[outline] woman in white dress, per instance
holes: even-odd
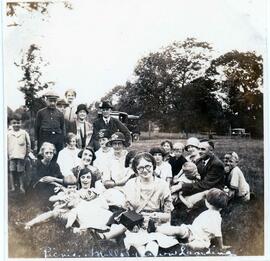
[[[175,238],[163,235],[163,234],[155,232],[155,228],[162,224],[170,223],[171,216],[171,212],[173,208],[170,190],[167,182],[156,177],[154,173],[156,166],[155,160],[151,154],[143,152],[136,155],[132,163],[132,167],[137,177],[129,180],[123,188],[126,198],[126,209],[135,211],[143,216],[144,220],[142,226],[135,226],[130,232],[123,224],[112,225],[111,230],[106,233],[100,234],[100,238],[109,239],[113,238],[123,233],[127,234],[124,240],[125,247],[129,250],[132,247],[136,249],[140,256],[157,256],[159,247],[166,248],[176,245],[178,242]],[[149,227],[150,223],[152,228]]]

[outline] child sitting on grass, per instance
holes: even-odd
[[[205,203],[208,210],[203,212],[193,221],[192,225],[183,224],[180,226],[163,225],[158,227],[156,231],[167,235],[180,237],[182,239],[187,239],[188,241],[187,246],[194,250],[201,250],[209,248],[212,240],[215,240],[219,249],[225,250],[231,247],[223,245],[223,239],[221,229],[221,225],[222,219],[220,213],[221,209],[226,208],[228,201],[228,197],[225,192],[221,190],[216,188],[212,188],[207,192]]]
[[[30,221],[25,224],[25,229],[29,229],[36,224],[38,224],[47,221],[52,218],[56,218],[58,217],[62,219],[67,220],[66,228],[71,227],[74,221],[73,214],[71,210],[75,207],[77,206],[80,201],[80,195],[78,194],[77,187],[77,180],[75,176],[71,175],[67,176],[65,176],[63,180],[64,187],[60,185],[62,190],[56,195],[51,196],[48,201],[54,202],[53,209],[53,210],[44,213],[36,217]]]
[[[237,154],[238,153],[232,152],[229,159],[227,163],[228,170],[229,172],[227,178],[227,184],[228,190],[227,188],[227,193],[230,199],[234,197],[238,197],[242,199],[244,201],[249,201],[250,199],[250,187],[248,183],[246,181],[243,173],[239,167],[238,168],[239,158]]]
[[[174,185],[171,188],[171,190],[173,202],[177,202],[179,200],[188,208],[192,208],[194,205],[196,203],[202,199],[204,199],[203,198],[207,192],[203,192],[197,193],[193,195],[184,197],[181,190],[182,184],[190,183],[194,183],[196,180],[200,180],[200,175],[198,172],[197,167],[194,163],[190,162],[185,162],[182,167],[182,169],[179,174],[174,177],[173,181]]]

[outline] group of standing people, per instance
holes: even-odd
[[[46,97],[47,107],[40,110],[37,114],[35,127],[39,156],[36,163],[36,169],[32,178],[28,192],[31,200],[38,200],[42,207],[48,206],[52,209],[26,223],[24,228],[28,229],[39,223],[54,217],[59,217],[67,220],[66,228],[73,227],[73,231],[81,233],[87,229],[91,229],[98,238],[111,240],[123,234],[125,247],[132,253],[136,252],[140,256],[158,256],[159,247],[168,248],[179,243],[179,239],[185,239],[189,247],[196,250],[209,248],[213,239],[217,239],[220,248],[225,248],[222,238],[220,210],[226,207],[228,201],[234,197],[239,197],[246,201],[250,195],[249,187],[242,172],[238,166],[239,156],[234,152],[226,153],[223,162],[214,154],[214,143],[209,140],[199,140],[194,137],[188,139],[185,144],[178,142],[173,144],[168,139],[146,151],[141,152],[132,149],[130,132],[120,121],[110,116],[112,106],[108,101],[101,102],[99,107],[102,113],[92,124],[87,121],[88,109],[83,103],[74,108],[73,103],[77,93],[73,90],[67,90],[66,95],[66,104],[53,92],[47,92]],[[26,131],[20,130],[20,119],[15,115],[11,120],[8,141],[9,168],[13,176],[21,176],[20,170],[23,169],[23,158],[29,154],[31,145],[29,136]],[[207,209],[197,217],[191,225],[171,226],[171,213],[174,208],[180,208],[185,211],[204,201]],[[13,151],[19,148],[23,157],[17,159]],[[23,184],[20,182],[20,189],[24,192]],[[74,225],[75,220],[79,222],[79,227]]]
[[[93,147],[95,151],[99,148],[98,137],[98,133],[100,129],[107,129],[110,131],[110,135],[117,131],[124,133],[126,143],[129,147],[131,140],[131,136],[128,128],[117,119],[111,117],[110,114],[113,107],[109,102],[103,102],[98,106],[102,113],[102,117],[97,118],[92,124],[88,121],[87,117],[89,113],[87,106],[84,104],[75,105],[74,101],[76,97],[76,90],[69,89],[65,93],[66,100],[59,98],[58,94],[53,91],[49,91],[44,95],[47,106],[37,112],[35,126],[35,135],[37,143],[38,152],[43,142],[49,142],[55,145],[57,153],[64,148],[66,138],[68,133],[74,133],[76,136],[77,147],[81,149],[89,145]]]

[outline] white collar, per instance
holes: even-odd
[[[18,130],[19,131],[14,131],[13,127],[9,132],[13,135],[17,137],[18,137],[23,134],[23,133],[22,129]]]
[[[205,159],[205,166],[206,166],[210,159],[209,157],[206,161]]]
[[[109,116],[108,118],[104,118],[103,116],[103,120],[106,124],[107,121],[109,123],[111,117]]]

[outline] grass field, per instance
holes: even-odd
[[[22,257],[26,258],[43,257],[89,257],[98,256],[123,257],[129,255],[120,241],[116,242],[95,240],[90,232],[84,235],[77,235],[64,228],[64,224],[57,220],[49,222],[33,228],[31,232],[23,230],[21,226],[16,225],[16,223],[25,222],[31,219],[42,211],[35,206],[35,198],[30,201],[26,201],[22,194],[9,193],[8,197],[9,251],[9,257],[16,258]],[[222,227],[224,243],[232,246],[231,252],[236,255],[253,255],[255,256],[264,255],[264,202],[263,141],[259,140],[245,139],[239,139],[217,138],[215,141],[215,149],[217,156],[222,157],[226,151],[236,151],[241,159],[239,166],[243,171],[252,191],[255,193],[255,197],[252,201],[245,203],[237,201],[231,202],[227,208],[222,211],[223,222]],[[183,222],[191,222],[194,218],[202,210],[195,210],[188,213],[183,208],[174,210],[173,215],[173,224],[180,224]],[[165,135],[161,138],[153,137],[150,140],[145,137],[132,145],[132,149],[143,150],[148,150],[153,146],[159,145]],[[176,140],[172,135],[165,137],[171,139],[174,143]]]

